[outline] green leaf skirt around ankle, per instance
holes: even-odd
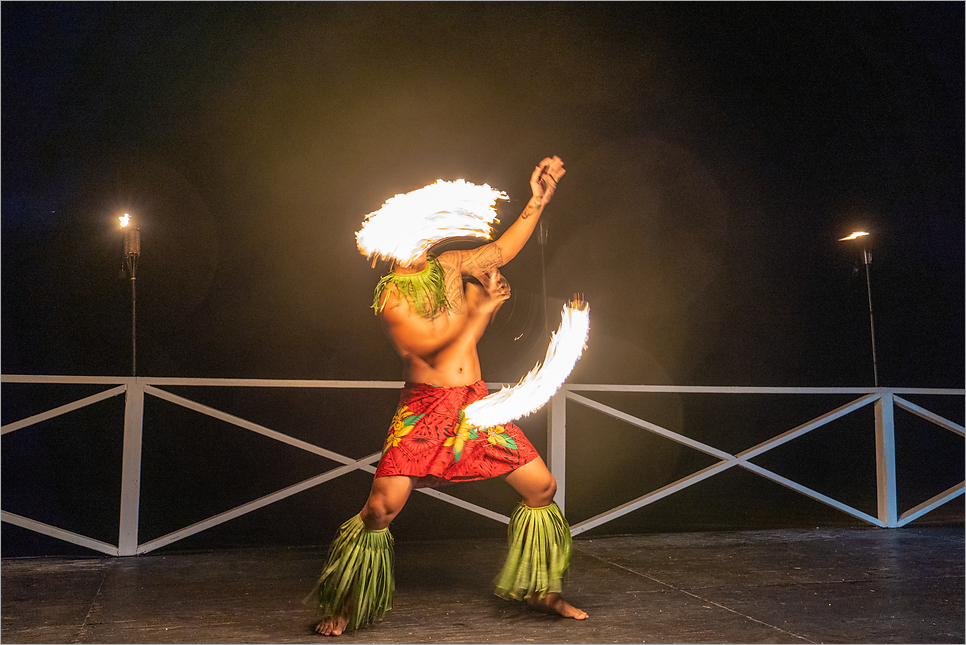
[[[346,629],[354,630],[380,620],[385,612],[391,608],[394,590],[393,569],[394,560],[393,539],[388,529],[373,531],[366,529],[359,515],[355,515],[341,526],[337,537],[330,547],[326,563],[315,587],[307,600],[317,602],[323,613],[323,619],[336,618],[342,616],[347,619]]]
[[[563,579],[569,565],[572,548],[572,541],[569,525],[556,504],[540,508],[531,508],[521,504],[512,515],[508,527],[509,551],[503,568],[495,580],[495,594],[503,598],[522,600],[530,596],[541,597],[548,593],[561,593],[563,584]]]

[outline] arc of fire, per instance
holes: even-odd
[[[562,320],[557,332],[553,334],[543,364],[538,363],[516,386],[503,388],[467,406],[464,411],[466,420],[476,427],[489,427],[502,424],[528,415],[538,410],[558,391],[572,371],[586,346],[589,329],[589,304],[576,297],[564,306],[562,312]]]

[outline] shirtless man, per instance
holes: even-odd
[[[486,394],[476,346],[499,307],[510,297],[510,286],[497,269],[513,259],[526,244],[565,170],[559,157],[545,158],[533,171],[530,182],[533,195],[521,215],[496,241],[471,250],[443,252],[437,259],[425,253],[408,266],[396,264],[377,289],[374,305],[387,333],[403,361],[406,384],[367,500],[359,516],[344,524],[315,593],[325,616],[315,629],[319,634],[335,636],[380,618],[383,608],[362,617],[354,616],[358,598],[375,592],[356,586],[360,573],[342,566],[340,562],[359,559],[360,552],[390,552],[388,563],[381,566],[391,570],[391,541],[387,529],[416,487],[500,476],[522,496],[522,502],[510,523],[511,553],[497,582],[497,595],[525,600],[533,607],[577,619],[587,619],[587,613],[565,602],[560,593],[560,579],[571,554],[569,528],[553,501],[556,488],[554,477],[515,424],[478,429],[463,422],[461,408]],[[516,568],[520,560],[547,560],[553,557],[531,558],[527,541],[536,539],[547,524],[556,528],[557,536],[549,538],[555,553],[564,553],[550,571],[519,573]],[[357,546],[354,540],[384,540],[379,547]],[[543,580],[534,587],[515,581],[522,578]],[[338,598],[330,592],[336,587],[351,589]],[[513,533],[519,522],[517,546],[524,551],[515,553]],[[389,580],[387,607],[391,607],[392,584]],[[437,289],[425,288],[428,279]],[[366,608],[379,603],[366,601]]]

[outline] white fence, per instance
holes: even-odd
[[[554,397],[549,404],[547,462],[558,483],[557,503],[566,510],[566,470],[567,402],[582,405],[646,431],[651,432],[716,458],[718,462],[635,499],[570,527],[575,536],[735,467],[742,468],[874,525],[891,528],[901,527],[964,493],[964,481],[900,514],[897,502],[895,411],[897,407],[963,437],[964,427],[907,400],[900,395],[965,396],[965,389],[889,388],[769,388],[567,384]],[[163,388],[167,386],[400,389],[403,382],[230,379],[188,379],[149,377],[84,377],[3,375],[2,383],[41,384],[91,384],[108,386],[103,391],[2,426],[0,434],[14,432],[124,393],[125,403],[118,543],[111,544],[6,511],[0,512],[1,521],[110,555],[134,555],[146,553],[359,469],[372,473],[382,453],[376,452],[357,460],[174,394]],[[342,464],[303,481],[145,543],[138,543],[144,400],[151,395]],[[606,392],[746,395],[750,394],[851,395],[856,399],[735,455],[685,436],[577,393]],[[869,405],[874,406],[876,447],[877,511],[876,517],[752,463],[751,459]],[[432,489],[418,491],[503,523],[510,521],[507,516]]]

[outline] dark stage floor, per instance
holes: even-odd
[[[400,643],[782,643],[803,642],[864,643],[964,643],[964,531],[962,525],[895,529],[850,528],[659,534],[576,540],[568,598],[591,615],[583,623],[540,614],[492,595],[490,583],[503,557],[503,544],[493,540],[396,543],[396,605],[381,624],[341,638],[343,642]],[[10,643],[313,643],[324,639],[312,633],[315,612],[300,602],[316,580],[324,550],[278,548],[158,554],[127,558],[16,558],[2,561],[2,642]]]

